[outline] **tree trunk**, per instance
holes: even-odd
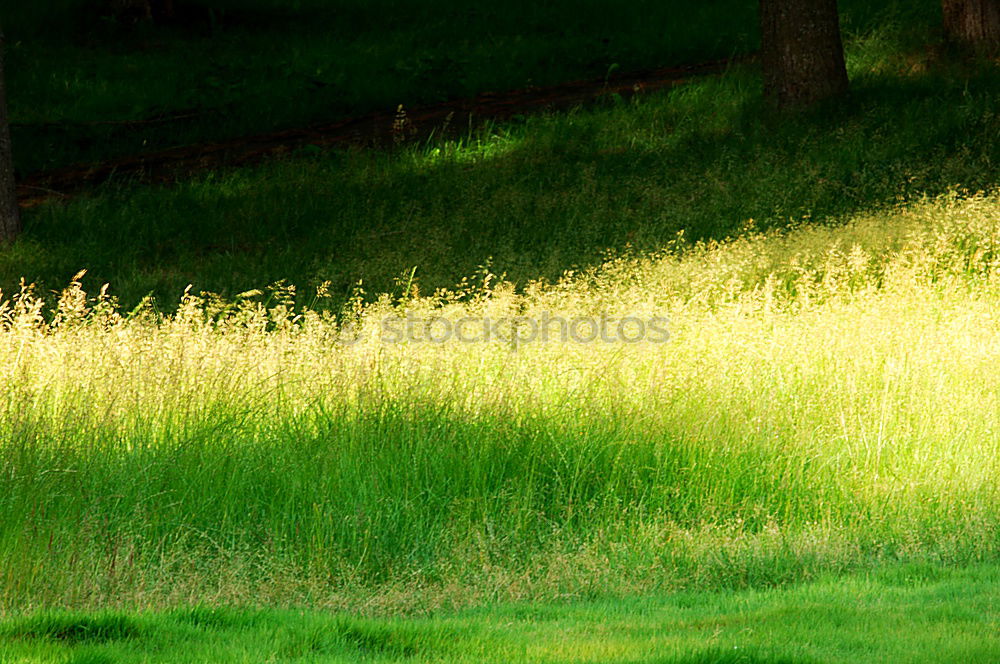
[[[948,37],[957,43],[977,53],[985,55],[997,55],[1000,51],[1000,0],[942,0],[943,26]]]
[[[845,63],[836,0],[759,0],[759,12],[761,31],[761,55],[765,96],[780,108],[806,106],[823,99],[845,94],[849,88]]]
[[[19,209],[17,203],[9,126],[7,114],[3,64],[5,41],[2,30],[0,28],[0,244],[12,242],[21,230],[21,223]]]

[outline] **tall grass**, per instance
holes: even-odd
[[[747,233],[729,242],[678,243],[656,254],[610,256],[599,266],[518,288],[484,271],[454,290],[355,299],[340,318],[299,307],[286,285],[231,300],[188,294],[171,316],[143,306],[123,315],[106,294],[86,295],[77,282],[63,293],[54,313],[27,287],[0,308],[0,561],[0,605],[7,609],[49,605],[166,605],[195,600],[399,608],[497,599],[611,595],[685,586],[770,584],[898,560],[957,563],[996,558],[998,551],[998,325],[999,197],[950,195],[856,217],[845,225]],[[380,337],[386,317],[601,316],[668,317],[669,343],[388,343]]]

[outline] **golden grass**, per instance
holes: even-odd
[[[167,604],[203,595],[209,586],[232,601],[309,601],[337,604],[364,596],[372,606],[426,604],[429,588],[450,602],[629,592],[668,585],[773,582],[899,558],[958,562],[997,556],[1000,470],[1000,325],[997,321],[1000,195],[954,195],[862,216],[836,227],[809,226],[692,246],[680,240],[655,256],[611,256],[604,265],[550,283],[510,284],[484,271],[474,283],[426,297],[358,299],[342,318],[292,307],[286,288],[229,302],[188,294],[176,315],[162,316],[149,307],[122,316],[106,293],[90,298],[74,283],[50,317],[28,287],[0,307],[0,426],[6,433],[3,485],[8,496],[0,526],[7,567],[0,589],[7,599],[48,603],[71,594],[83,605],[116,597]],[[378,337],[385,317],[602,316],[668,317],[669,343],[386,343]],[[173,458],[182,490],[143,474]],[[306,441],[317,441],[319,470],[290,465]],[[277,479],[232,457],[250,453],[286,474]],[[366,332],[357,343],[342,343],[345,326]],[[78,578],[67,571],[73,560],[90,561]],[[76,518],[106,523],[73,531]],[[269,495],[259,495],[262,478],[275,482]]]

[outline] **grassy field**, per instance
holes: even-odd
[[[997,197],[937,198],[860,217],[839,227],[811,227],[618,259],[552,283],[536,282],[519,291],[488,273],[452,292],[355,302],[346,319],[293,307],[289,291],[248,293],[235,302],[188,295],[171,317],[144,306],[121,318],[108,298],[67,289],[52,322],[41,320],[42,302],[25,292],[2,313],[0,425],[6,433],[0,505],[0,599],[6,609],[34,606],[174,605],[197,601],[354,606],[359,596],[374,595],[394,608],[653,592],[679,587],[758,586],[901,561],[956,564],[995,559],[998,548],[998,389],[997,280]],[[584,322],[564,341],[531,338],[531,321],[601,318],[640,320],[646,331],[640,343],[593,341]],[[440,331],[464,318],[473,321],[464,341]],[[670,329],[667,344],[653,326],[657,317]],[[617,335],[637,336],[635,321]],[[487,339],[482,320],[495,322]]]
[[[975,69],[936,60],[922,44],[915,54],[903,50],[898,32],[884,31],[849,44],[854,96],[845,106],[777,122],[761,107],[758,76],[749,68],[641,100],[562,115],[536,117],[478,132],[461,141],[417,146],[395,153],[342,153],[308,156],[234,173],[201,176],[173,188],[114,185],[65,204],[54,203],[28,212],[24,239],[0,257],[0,288],[10,294],[23,276],[45,290],[62,289],[79,269],[89,269],[84,283],[93,291],[108,282],[128,309],[152,293],[163,307],[172,307],[187,284],[228,297],[284,279],[306,291],[329,280],[335,308],[351,297],[360,279],[369,295],[400,291],[397,281],[413,282],[424,292],[454,285],[486,264],[518,284],[601,263],[607,251],[655,251],[674,241],[681,231],[690,241],[738,235],[751,222],[757,229],[778,228],[805,221],[835,223],[860,212],[957,188],[988,189],[995,184],[1000,128],[994,111],[1000,86],[995,68]]]
[[[540,3],[520,0],[491,5],[471,0],[245,0],[177,1],[181,17],[176,25],[126,27],[93,15],[96,1],[48,0],[6,7],[2,17],[9,39],[8,88],[17,166],[21,174],[83,161],[348,117],[374,110],[389,110],[478,93],[605,76],[616,70],[642,69],[726,57],[755,48],[755,5],[737,0],[719,0],[697,4],[648,0],[630,3],[627,11],[609,0]],[[887,4],[844,0],[845,27],[853,33],[865,34],[889,21],[903,21],[920,29],[937,23],[935,2]]]
[[[184,642],[210,661],[480,661],[486,653],[527,662],[836,662],[996,660],[996,564],[1000,555],[999,323],[1000,207],[996,68],[952,60],[926,27],[884,21],[847,41],[853,93],[846,102],[779,120],[761,104],[758,75],[748,66],[659,95],[491,126],[462,138],[385,152],[303,154],[252,169],[198,176],[171,188],[116,182],[73,200],[29,210],[24,236],[0,256],[0,660],[54,662],[175,661]],[[212,38],[238,52],[244,14],[234,8]],[[265,106],[243,129],[275,121]],[[32,24],[23,8],[10,29]],[[691,50],[714,53],[692,36]]]
[[[993,663],[1000,657],[1000,610],[996,598],[1000,578],[995,567],[982,566],[959,572],[924,566],[909,566],[882,573],[811,583],[791,589],[708,593],[684,593],[661,598],[567,604],[505,605],[420,618],[362,618],[316,612],[219,609],[203,606],[156,613],[129,614],[109,612],[90,614],[50,612],[0,625],[0,657],[40,664],[50,662],[217,662],[221,664],[261,662],[403,662],[476,663],[488,661],[542,664],[601,663],[610,664],[706,664],[921,663],[934,662]]]

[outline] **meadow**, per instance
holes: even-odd
[[[997,195],[943,196],[827,227],[808,226],[640,257],[618,257],[590,270],[519,290],[487,273],[453,292],[355,302],[343,317],[295,307],[289,288],[247,293],[236,302],[188,294],[169,316],[145,305],[122,316],[108,295],[67,288],[52,315],[25,289],[0,312],[4,447],[0,595],[9,620],[4,648],[18,661],[171,661],[186,638],[217,661],[257,661],[255,653],[275,651],[289,661],[411,660],[472,661],[502,645],[512,661],[660,661],[696,662],[927,661],[927,647],[971,661],[990,661],[998,647],[986,636],[996,623],[995,563],[998,551],[998,362]],[[669,319],[670,341],[545,343],[523,336],[529,320],[590,316]],[[420,321],[493,318],[519,323],[487,343],[387,341],[385,321],[396,315]],[[374,617],[357,628],[322,613],[263,613],[246,624],[226,606],[324,609]],[[809,614],[809,586],[758,599],[723,591],[785,587],[817,578],[833,607]],[[635,597],[661,597],[667,607],[701,596],[702,620],[649,616]],[[906,629],[878,617],[894,610],[928,629],[921,638],[857,645],[880,629]],[[187,627],[175,617],[191,606],[222,612],[219,625]],[[166,614],[50,613],[52,608],[92,610],[174,609]],[[631,636],[584,639],[588,624],[615,625]],[[815,620],[834,630],[801,645],[793,637]],[[552,633],[533,613],[546,603],[565,626]],[[454,610],[499,605],[514,607],[463,619]],[[763,620],[769,625],[748,641],[733,629]],[[459,642],[440,635],[451,619],[461,624]],[[842,576],[875,572],[858,589]],[[957,580],[936,591],[918,588],[954,575]],[[525,611],[528,616],[501,628],[493,621]],[[754,646],[736,658],[719,643]],[[572,609],[579,600],[602,600],[596,609]],[[767,617],[747,615],[742,596]]]
[[[773,662],[995,661],[1000,535],[999,327],[1000,241],[995,67],[951,59],[925,28],[890,20],[847,41],[853,91],[848,101],[779,120],[766,110],[751,65],[660,94],[486,126],[463,137],[379,152],[303,154],[250,169],[197,176],[168,188],[116,181],[80,197],[29,210],[24,237],[0,253],[0,660],[44,662],[207,661],[482,661],[487,655],[528,662]],[[625,320],[631,340],[541,340],[540,326]],[[497,325],[465,342],[440,330]]]
[[[997,542],[996,322],[997,198],[984,195],[931,199],[828,228],[810,226],[639,257],[616,257],[596,268],[518,289],[488,273],[450,292],[353,302],[344,317],[295,307],[289,287],[246,293],[235,302],[187,294],[173,315],[141,305],[123,317],[107,294],[86,295],[78,284],[64,291],[49,321],[42,300],[25,289],[4,310],[2,427],[7,432],[2,515],[5,568],[0,590],[6,606],[192,602],[208,596],[227,602],[266,601],[348,606],[360,591],[445,603],[660,590],[683,586],[772,584],[897,560],[963,563],[993,558]],[[670,341],[533,343],[516,325],[477,343],[387,339],[387,317],[526,321],[585,316],[669,320]]]
[[[174,307],[186,286],[228,297],[282,280],[300,287],[302,304],[317,304],[308,293],[329,281],[330,307],[340,309],[361,287],[370,299],[383,292],[398,297],[407,283],[425,293],[452,286],[486,266],[521,286],[535,279],[558,280],[564,271],[601,264],[609,251],[654,252],[675,241],[679,233],[689,242],[738,236],[749,225],[759,230],[799,223],[835,224],[858,213],[956,190],[989,190],[995,183],[998,128],[995,111],[999,83],[996,70],[952,62],[926,47],[931,33],[913,45],[906,29],[891,26],[850,43],[849,58],[854,88],[849,102],[778,121],[761,102],[758,73],[750,66],[735,67],[724,77],[698,80],[669,92],[558,114],[543,114],[475,130],[457,140],[429,142],[388,151],[354,151],[303,155],[249,169],[195,175],[170,188],[115,181],[84,195],[28,211],[25,234],[16,246],[0,254],[0,290],[14,293],[22,276],[45,292],[61,290],[80,269],[88,269],[83,284],[94,291],[106,282],[129,310],[150,294],[164,310]]]

